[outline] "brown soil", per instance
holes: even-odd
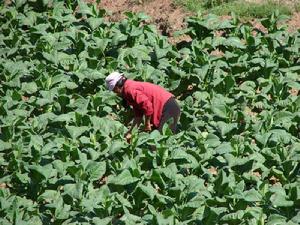
[[[257,113],[252,111],[249,107],[245,107],[245,111],[244,109],[245,114],[246,114],[254,118],[257,116]]]
[[[271,178],[269,178],[269,183],[271,183],[273,185],[279,184],[280,182],[280,180],[274,176],[271,176]]]
[[[217,168],[213,167],[212,167],[207,170],[213,175],[217,175],[218,173]]]
[[[0,189],[4,189],[7,188],[7,187],[6,183],[0,183]]]
[[[300,12],[296,12],[298,13],[294,13],[290,21],[288,22],[289,30],[293,32],[298,30],[299,28],[300,30]]]
[[[298,95],[300,92],[300,90],[294,89],[296,88],[293,88],[289,90],[289,93],[293,96],[298,96]]]
[[[255,172],[256,171],[252,172],[252,175],[257,176],[255,177],[261,178],[261,176],[262,176],[260,172],[257,171]]]
[[[125,17],[123,13],[127,11],[138,12],[144,12],[151,17],[150,22],[156,24],[159,31],[163,34],[168,36],[172,36],[172,33],[177,30],[181,30],[185,25],[184,20],[189,14],[187,13],[181,8],[175,5],[172,0],[120,0],[117,1],[113,0],[102,0],[99,6],[105,9],[109,12],[111,12],[109,19],[112,21],[117,21]]]

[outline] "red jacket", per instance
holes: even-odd
[[[169,98],[173,96],[172,94],[161,87],[152,83],[135,81],[129,79],[124,83],[123,90],[123,97],[127,102],[128,104],[132,106],[136,117],[140,117],[144,115],[151,116],[151,121],[153,125],[157,128],[159,125],[164,105]]]

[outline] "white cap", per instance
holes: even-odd
[[[117,82],[121,79],[122,75],[121,73],[117,72],[113,72],[107,76],[105,80],[106,82],[106,87],[111,91],[113,90]]]

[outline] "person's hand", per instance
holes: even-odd
[[[145,124],[144,131],[147,132],[151,131],[152,130],[151,117],[150,116],[146,116],[145,119]]]
[[[129,144],[131,142],[131,138],[132,138],[131,132],[127,132],[125,135],[126,140]]]

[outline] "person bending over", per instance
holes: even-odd
[[[144,131],[150,131],[154,129],[158,129],[161,132],[164,124],[169,120],[167,119],[173,118],[173,122],[170,124],[170,128],[175,134],[180,114],[180,108],[174,97],[174,95],[163,88],[157,85],[148,82],[144,82],[136,81],[128,79],[122,74],[118,72],[113,72],[106,77],[106,85],[109,90],[115,93],[125,101],[128,105],[132,106],[134,113],[134,117],[133,122],[129,130],[126,134],[126,139],[130,140],[131,136],[131,132],[134,127],[137,126],[139,127],[142,122],[144,116],[145,116],[144,125]]]

